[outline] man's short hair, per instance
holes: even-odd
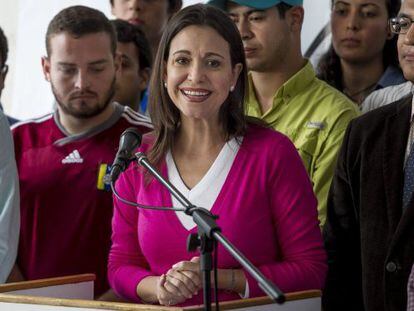
[[[4,66],[7,60],[8,56],[8,44],[7,39],[3,31],[0,26],[0,70]]]
[[[136,25],[131,24],[123,20],[116,19],[118,20],[112,20],[111,22],[116,32],[118,42],[125,43],[133,43],[136,47],[138,51],[138,57],[139,65],[140,69],[151,68],[152,64],[152,58],[151,49],[148,41],[144,33],[140,27]]]
[[[84,6],[71,6],[60,11],[51,21],[48,26],[46,36],[46,45],[47,55],[50,56],[51,54],[50,40],[52,36],[61,33],[66,32],[76,38],[82,37],[83,35],[103,32],[109,35],[111,46],[111,51],[115,56],[117,40],[115,31],[107,17],[101,12],[95,9]]]
[[[287,11],[293,7],[293,6],[283,2],[282,2],[278,4],[277,3],[276,7],[279,13],[280,18],[285,18],[286,14]]]
[[[168,0],[169,6],[169,10],[174,12],[180,10],[182,6],[182,0]],[[111,7],[112,6],[114,5],[114,0],[110,0]]]

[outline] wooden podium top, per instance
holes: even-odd
[[[170,311],[199,311],[203,310],[203,305],[184,307],[169,307],[157,305],[147,305],[127,303],[92,301],[75,299],[63,299],[43,297],[26,296],[16,295],[0,294],[0,301],[5,302],[29,304],[37,304],[53,306],[60,306],[84,308],[123,311],[151,310]],[[220,310],[227,310],[239,308],[244,308],[269,304],[272,302],[270,298],[266,297],[239,300],[222,302],[220,302]],[[286,294],[286,301],[305,299],[319,297],[321,296],[321,292],[316,290],[291,293]]]
[[[62,277],[50,278],[38,280],[19,282],[0,284],[0,293],[10,292],[12,291],[30,289],[47,287],[52,286],[69,284],[86,282],[90,281],[94,281],[96,278],[94,274],[79,274],[81,275],[66,276]]]
[[[38,280],[4,284],[0,285],[0,305],[4,303],[53,306],[104,310],[129,311],[145,310],[176,311],[194,311],[203,310],[203,305],[183,307],[169,307],[157,305],[146,305],[133,303],[117,302],[109,302],[80,299],[71,299],[44,297],[16,294],[13,292],[30,289],[44,289],[49,287],[64,286],[68,284],[87,284],[84,282],[90,282],[96,279],[93,274],[78,275]],[[227,310],[267,305],[272,303],[271,299],[267,297],[262,297],[258,298],[254,298],[222,302],[220,304],[220,309]],[[318,290],[306,291],[286,294],[286,303],[293,301],[298,301],[320,297],[322,293]],[[70,298],[78,298],[78,296]]]

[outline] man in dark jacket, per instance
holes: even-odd
[[[370,112],[352,121],[346,132],[328,199],[327,223],[324,229],[325,242],[328,253],[329,271],[323,298],[324,310],[343,310],[390,311],[405,310],[407,302],[407,282],[414,259],[414,202],[412,194],[414,190],[414,150],[413,97],[411,93],[398,101]],[[414,28],[412,24],[414,17],[414,0],[405,0],[398,17],[391,19],[391,31],[398,34],[398,47],[400,64],[407,80],[414,81]]]

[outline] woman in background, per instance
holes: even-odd
[[[331,18],[332,44],[329,50],[321,59],[318,70],[319,77],[348,96],[359,105],[374,90],[405,82],[404,78],[398,64],[396,41],[388,26],[388,19],[397,15],[401,5],[401,0],[333,0]]]
[[[271,280],[286,292],[323,288],[326,272],[326,257],[317,218],[316,201],[308,176],[293,144],[282,134],[253,123],[245,117],[243,104],[246,84],[246,67],[241,38],[233,22],[221,10],[208,6],[199,4],[183,9],[170,21],[160,43],[150,86],[150,113],[154,126],[154,132],[145,138],[140,150],[148,154],[150,161],[155,164],[163,175],[195,205],[206,208],[219,217],[217,222],[225,236]],[[201,277],[198,257],[186,251],[186,239],[190,233],[195,233],[197,229],[192,219],[183,213],[142,210],[126,205],[115,198],[112,244],[109,260],[109,282],[117,294],[130,300],[167,305],[183,304],[189,305],[202,303]],[[116,187],[120,195],[129,200],[152,206],[181,206],[160,183],[134,164],[118,180]],[[219,301],[264,295],[257,284],[223,248],[218,246],[218,275]]]

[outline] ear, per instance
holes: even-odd
[[[232,74],[232,81],[231,85],[234,86],[236,86],[238,80],[241,72],[243,68],[243,64],[239,63],[238,63],[233,67]]]
[[[150,76],[150,68],[146,68],[139,71],[140,80],[138,85],[138,89],[141,91],[145,90],[147,87],[149,82]]]
[[[302,6],[294,6],[286,12],[286,16],[285,17],[291,30],[296,32],[300,32],[303,24],[304,18],[304,10]]]
[[[50,82],[51,80],[51,66],[49,58],[45,56],[44,55],[41,59],[41,62],[44,76],[46,81]]]

